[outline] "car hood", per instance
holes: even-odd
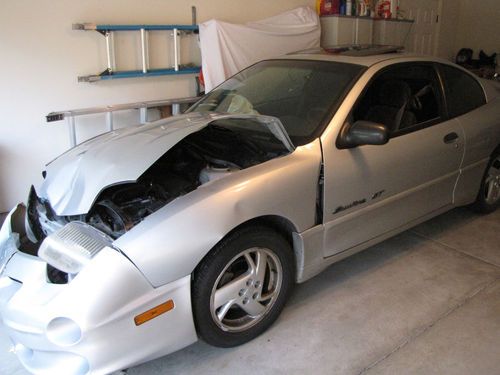
[[[99,194],[104,188],[116,184],[136,181],[151,165],[176,144],[190,134],[198,131],[214,121],[227,118],[248,118],[254,119],[266,125],[270,132],[277,138],[292,152],[293,146],[279,119],[267,116],[251,115],[241,115],[206,113],[194,113],[188,114],[161,120],[141,126],[116,130],[91,139],[66,152],[47,165],[45,179],[37,191],[39,197],[48,200],[57,215],[64,216],[86,214]]]

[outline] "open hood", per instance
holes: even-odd
[[[178,116],[137,127],[121,129],[107,133],[89,140],[66,152],[47,165],[45,179],[37,191],[40,197],[49,201],[56,214],[60,216],[80,215],[88,212],[96,198],[103,189],[112,185],[136,181],[154,162],[185,137],[202,129],[214,121],[229,118],[252,119],[265,125],[272,134],[283,143],[289,151],[293,151],[293,146],[279,119],[269,116],[204,113],[193,112],[185,115]]]

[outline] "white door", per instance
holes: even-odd
[[[405,13],[405,18],[414,20],[414,22],[404,47],[409,51],[422,54],[433,55],[437,52],[436,51],[439,29],[439,22],[438,13],[440,0],[401,0],[400,7]]]

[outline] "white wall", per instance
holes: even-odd
[[[500,53],[500,0],[460,0],[460,14],[459,21],[457,25],[455,43],[454,42],[455,54],[462,47],[473,48],[476,57],[482,48],[489,56],[494,52]]]
[[[453,61],[456,55],[455,45],[457,30],[457,26],[459,22],[460,14],[460,0],[441,0],[440,19],[440,25],[438,42],[437,55],[440,57],[448,59]]]
[[[238,23],[261,19],[303,5],[314,6],[315,0],[213,0],[209,1],[197,0],[186,1],[178,0],[94,0],[78,1],[56,0],[2,0],[0,15],[0,212],[6,211],[16,203],[26,198],[30,184],[40,182],[44,164],[66,149],[68,145],[65,122],[46,123],[44,116],[51,111],[80,108],[138,101],[190,96],[195,94],[193,77],[184,76],[172,77],[141,78],[101,82],[94,84],[77,83],[77,76],[97,73],[106,66],[103,39],[98,33],[71,30],[72,23],[85,22],[102,23],[157,24],[191,23],[191,5],[197,6],[199,23],[212,18]]]
[[[476,59],[481,48],[489,55],[495,52],[500,53],[500,0],[442,0],[441,25],[439,40],[438,55],[442,57],[454,60],[458,51],[462,48],[473,48]]]

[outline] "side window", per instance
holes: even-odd
[[[468,112],[486,103],[485,95],[481,86],[472,76],[456,68],[447,65],[441,64],[440,69],[444,83],[448,112],[450,117],[456,117]]]
[[[436,72],[432,65],[422,64],[403,64],[388,69],[380,74],[370,83],[368,88],[356,105],[352,113],[353,121],[364,120],[383,124],[387,126],[393,136],[405,132],[410,132],[412,128],[436,121],[441,117],[441,93]]]

